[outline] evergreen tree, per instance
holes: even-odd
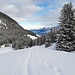
[[[5,47],[9,47],[10,45],[9,41],[7,40],[5,40]]]
[[[16,41],[13,41],[12,44],[12,48],[15,48],[16,45]]]
[[[29,47],[32,47],[32,39],[31,40],[30,38]]]
[[[53,38],[52,36],[53,40],[52,38],[52,43],[56,42],[56,37],[57,31],[56,27],[53,27]]]
[[[54,27],[52,27],[50,32],[48,34],[49,39],[50,38],[52,43],[54,43],[56,40],[57,29]]]
[[[57,39],[57,49],[61,51],[69,51],[67,52],[74,51],[75,49],[75,25],[74,14],[74,10],[72,4],[73,3],[68,3],[70,4],[65,4],[62,10],[61,11],[61,15],[59,19],[60,19],[59,23],[60,21],[60,28],[59,33]]]
[[[1,47],[1,40],[0,42],[0,49]]]
[[[45,38],[45,47],[48,47],[52,45],[50,44],[56,42],[56,37],[57,31],[56,27],[52,27],[50,33],[49,31]]]
[[[48,36],[48,38],[46,38],[45,43],[45,47],[47,47],[51,46],[51,40]]]
[[[20,49],[24,49],[24,44],[22,40],[21,39],[17,39],[19,40],[16,40],[15,50]]]
[[[42,44],[42,37],[39,37],[38,40],[38,45],[41,46]]]
[[[35,46],[35,40],[32,40],[32,46]]]
[[[42,35],[42,44],[45,44],[45,35]]]
[[[37,46],[37,39],[33,39],[33,43],[32,44],[33,46]]]

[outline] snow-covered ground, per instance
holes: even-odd
[[[37,36],[33,36],[29,34],[26,36],[28,36],[33,40],[34,39],[38,39],[36,38],[41,36],[37,34],[35,35]]]
[[[45,48],[43,44],[43,46],[36,46],[34,47],[21,50],[18,50],[14,51],[13,49],[9,48],[0,48],[0,53],[1,51],[0,56],[0,75],[75,75],[75,52],[68,53],[63,51],[56,51],[55,49],[55,45],[54,43],[51,47],[47,48]]]
[[[37,39],[37,37],[33,36],[28,34],[27,36],[28,36],[32,39]]]

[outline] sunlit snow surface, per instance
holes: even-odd
[[[37,39],[37,37],[33,36],[28,34],[27,36],[28,36],[32,39]]]
[[[9,47],[5,48],[5,47],[0,48],[0,75],[75,75],[75,52],[68,53],[63,51],[59,51],[55,50],[55,45],[54,43],[51,47],[47,48],[45,48],[43,44],[43,46],[36,46],[34,47],[21,50],[17,50],[15,51],[11,48],[10,47],[8,48]]]

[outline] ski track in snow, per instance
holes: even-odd
[[[33,60],[33,56],[34,50],[32,48],[31,51],[29,55],[29,59],[27,63],[29,65],[27,66],[28,70],[27,68],[28,72],[27,70],[28,74],[27,75],[34,75],[38,75],[35,68],[35,72],[34,70],[33,74],[32,73],[32,69],[31,65],[34,63],[30,61]]]
[[[27,59],[26,61],[25,59],[25,63],[23,64],[25,64],[25,68],[24,72],[25,72],[24,75],[30,75],[29,70],[29,62],[32,52],[32,50],[31,50]],[[26,70],[27,71],[25,71],[25,70]]]
[[[29,75],[29,74],[28,70],[29,71],[28,67],[29,63],[28,65],[29,62],[32,50],[30,51],[29,52],[29,53],[28,57],[25,58],[24,56],[23,59],[19,61],[19,62],[14,68],[14,70],[12,74],[10,75]]]
[[[31,53],[35,51],[31,49],[31,51],[30,49],[28,55],[25,59],[25,57],[21,60],[20,60],[16,66],[15,65],[14,70],[12,74],[10,75],[31,75],[31,71],[30,66],[31,65],[30,60],[32,60],[33,59],[32,54],[34,53]],[[42,59],[38,51],[37,50],[34,57],[35,57],[35,55],[39,62],[40,62],[44,64],[44,66],[51,68],[54,72],[54,75],[63,75],[62,71],[60,71],[62,70],[54,66],[50,65],[51,64]],[[36,72],[36,68],[34,72],[33,71],[34,75],[38,75],[37,70]],[[36,55],[36,53],[37,53],[37,54]]]
[[[42,62],[45,66],[50,68],[54,71],[55,75],[63,75],[63,71],[62,73],[61,69],[58,68],[49,64],[49,63],[45,61],[39,56],[36,57],[38,58],[40,62]],[[37,53],[39,54],[38,51]]]

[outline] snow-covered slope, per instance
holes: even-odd
[[[75,52],[68,53],[63,51],[56,51],[55,49],[55,45],[54,43],[51,47],[47,48],[45,48],[43,44],[43,46],[36,46],[31,48],[20,50],[15,51],[11,50],[11,47],[10,49],[11,51],[9,52],[5,52],[7,53],[0,54],[0,75],[75,75]],[[6,50],[7,50],[7,48],[3,48]],[[1,48],[0,48],[1,51],[3,49]]]
[[[26,36],[28,36],[32,39],[37,39],[37,37],[35,36],[33,36],[29,34]]]
[[[37,34],[35,35],[37,36],[35,36],[28,34],[27,36],[31,38],[33,40],[34,39],[36,39],[41,36]]]

